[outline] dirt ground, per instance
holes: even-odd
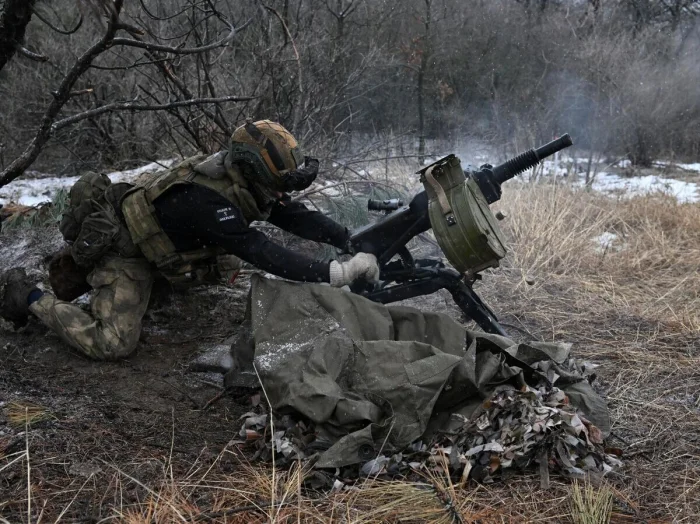
[[[227,396],[205,406],[221,392],[221,376],[187,371],[193,360],[207,344],[219,343],[232,333],[241,319],[246,284],[243,280],[234,289],[208,295],[200,301],[171,296],[168,304],[152,311],[146,320],[137,354],[130,359],[114,363],[93,362],[74,353],[41,325],[34,323],[17,333],[4,330],[0,333],[0,402],[5,409],[0,417],[0,448],[5,456],[24,449],[28,441],[32,471],[33,497],[41,504],[45,502],[52,507],[65,507],[75,495],[74,489],[92,474],[95,485],[108,484],[115,473],[115,467],[147,484],[164,475],[159,465],[172,459],[173,464],[183,465],[218,454],[238,429],[237,419],[246,409],[246,399]],[[9,468],[0,474],[0,513],[11,522],[26,521],[26,472]],[[101,509],[109,510],[100,490],[84,490],[65,517],[87,522],[104,519]],[[38,405],[45,410],[45,420],[32,425],[27,437],[24,426],[14,427],[6,415],[13,402]],[[139,494],[127,491],[121,495],[127,500]],[[172,473],[177,476],[186,472],[176,470]]]
[[[243,317],[248,279],[243,277],[230,288],[219,287],[182,294],[157,293],[146,317],[138,349],[134,356],[124,361],[107,363],[90,361],[73,351],[36,320],[16,333],[6,323],[0,330],[0,456],[9,457],[29,445],[32,491],[35,503],[51,509],[43,518],[55,520],[54,508],[66,507],[75,494],[75,490],[90,476],[94,486],[109,485],[118,467],[124,475],[132,475],[147,484],[162,476],[161,461],[172,457],[172,464],[183,465],[219,452],[238,429],[237,417],[246,410],[246,398],[227,396],[206,405],[221,392],[221,375],[188,371],[195,357],[210,347],[221,343],[236,330]],[[10,522],[27,521],[27,475],[24,469],[10,467],[0,472],[0,515]],[[43,269],[42,258],[54,246],[40,242],[40,232],[28,232],[27,247],[23,239],[2,239],[3,264],[23,262],[30,271]],[[84,489],[62,520],[85,522],[98,521],[109,514],[109,503],[102,499],[109,490]],[[41,407],[43,420],[32,424],[27,436],[24,425],[14,426],[8,416],[17,405]],[[22,260],[5,258],[10,246],[25,245]],[[139,495],[127,491],[119,495],[128,500]],[[173,475],[184,474],[176,469]]]
[[[341,503],[345,522],[571,522],[569,481],[556,478],[550,491],[541,491],[536,476],[522,475],[486,487],[471,483],[458,493],[450,486],[430,496],[437,518],[417,517],[410,500],[419,500],[423,509],[430,505],[411,484],[392,483],[391,502],[385,490],[373,500],[373,486],[366,486],[359,499],[349,500],[346,492],[320,496],[297,494],[292,514],[262,510],[283,474],[277,477],[263,466],[247,467],[245,459],[223,451],[240,428],[239,415],[251,409],[252,396],[241,391],[215,400],[221,392],[220,375],[190,371],[194,359],[233,334],[243,318],[248,282],[244,276],[231,287],[220,287],[183,294],[157,294],[145,321],[137,354],[118,363],[94,363],[72,352],[36,321],[18,332],[0,327],[0,516],[7,522],[168,522],[172,521],[253,522],[327,521]],[[523,270],[509,267],[488,272],[476,289],[501,317],[513,338],[573,342],[575,356],[599,364],[597,384],[607,397],[613,420],[613,435],[607,445],[623,450],[624,468],[608,479],[615,503],[611,522],[698,522],[700,508],[700,338],[697,329],[697,260],[694,275],[684,265],[674,286],[614,273],[617,261],[600,262],[601,272],[532,271],[535,283],[526,284]],[[45,256],[56,248],[55,236],[38,229],[0,237],[0,269],[20,264],[42,277]],[[461,317],[447,295],[440,293],[411,302],[418,307]],[[25,425],[25,412],[33,423]],[[572,249],[572,260],[581,254]]]

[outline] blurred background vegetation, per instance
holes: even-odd
[[[111,111],[84,118],[55,132],[31,168],[58,174],[76,174],[88,169],[132,167],[153,160],[221,149],[229,133],[247,117],[281,120],[315,155],[338,158],[360,149],[384,156],[422,157],[430,152],[430,145],[477,140],[496,146],[503,155],[550,140],[554,135],[569,131],[579,147],[604,155],[629,158],[635,166],[648,166],[656,158],[697,158],[700,154],[700,1],[688,0],[237,0],[125,0],[117,36],[178,48],[196,48],[223,39],[233,25],[238,30],[227,45],[185,55],[132,46],[112,46],[100,54],[77,80],[57,120],[113,103],[166,104],[180,100],[232,96],[253,97],[250,101],[174,107],[161,111]],[[31,5],[26,30],[17,39],[17,48],[0,72],[0,171],[30,145],[55,95],[55,91],[80,55],[103,36],[112,0],[36,0],[28,2],[0,1],[5,27],[18,4]]]

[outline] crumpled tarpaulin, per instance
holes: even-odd
[[[558,401],[570,403],[605,436],[610,432],[609,413],[604,402],[584,377],[570,370],[570,345],[537,342],[518,344],[507,338],[468,330],[444,314],[420,311],[411,307],[381,305],[354,294],[322,285],[299,284],[253,276],[246,320],[232,347],[234,367],[225,378],[226,386],[247,385],[257,386],[258,376],[275,413],[301,415],[314,424],[317,437],[315,444],[323,450],[315,465],[320,469],[364,463],[380,455],[390,456],[403,450],[419,440],[426,442],[441,432],[453,432],[473,415],[479,415],[487,398],[502,399],[504,392],[548,391],[552,382],[567,395]]]

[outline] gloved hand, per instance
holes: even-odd
[[[348,285],[361,278],[369,282],[376,282],[379,278],[379,269],[375,255],[367,253],[359,253],[347,262],[341,263],[333,260],[330,264],[330,284],[335,287],[341,287]]]
[[[216,257],[215,271],[217,279],[222,280],[227,283],[233,283],[238,275],[238,274],[243,266],[243,260],[232,254],[223,254]]]
[[[29,294],[37,288],[29,278],[23,268],[13,268],[0,274],[0,316],[6,320],[13,322],[15,329],[23,326],[27,323],[29,310],[28,300]]]
[[[297,191],[302,191],[308,188],[317,177],[319,168],[319,162],[317,159],[306,156],[304,166],[298,166],[295,170],[289,171],[281,177],[282,191],[286,192]]]

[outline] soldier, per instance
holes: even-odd
[[[379,272],[375,256],[360,252],[347,262],[323,262],[287,249],[269,240],[262,232],[249,226],[251,222],[265,220],[300,237],[342,248],[347,244],[349,234],[347,228],[291,199],[287,192],[304,190],[317,178],[318,160],[302,156],[293,135],[280,124],[265,120],[243,125],[233,133],[229,149],[213,155],[188,158],[172,169],[142,177],[134,184],[112,184],[106,175],[86,174],[70,189],[70,203],[59,227],[70,247],[52,260],[49,270],[51,284],[56,296],[40,291],[21,268],[14,268],[0,275],[0,315],[18,326],[26,324],[29,311],[58,334],[67,343],[94,359],[111,360],[126,357],[134,351],[140,335],[142,317],[146,312],[154,279],[161,274],[177,288],[234,278],[243,260],[274,275],[297,281],[326,282],[339,288],[359,278],[376,281]],[[69,302],[92,288],[89,312]]]

